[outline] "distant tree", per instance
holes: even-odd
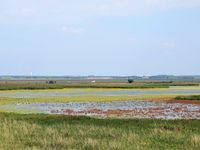
[[[56,82],[57,81],[49,80],[51,81],[46,81],[47,84],[55,84]]]
[[[135,81],[132,79],[128,79],[128,83],[133,83]]]

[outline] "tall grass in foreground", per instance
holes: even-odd
[[[85,117],[71,117],[55,115],[26,115],[8,114],[0,113],[0,149],[8,150],[13,149],[17,150],[30,149],[40,149],[44,150],[59,149],[82,149],[88,150],[93,149],[97,150],[110,149],[120,149],[124,150],[129,149],[179,149],[185,149],[190,150],[200,149],[200,120],[178,120],[174,121],[158,120],[143,120],[136,119],[132,120],[124,119],[96,119]]]

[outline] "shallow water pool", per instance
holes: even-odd
[[[183,89],[179,88],[181,89],[165,89],[159,90],[154,89],[150,90],[144,89],[136,90],[132,89],[110,90],[101,90],[101,89],[93,91],[86,91],[82,90],[76,91],[58,91],[54,90],[44,91],[33,91],[29,90],[25,91],[20,91],[12,92],[14,91],[8,92],[0,92],[0,97],[19,98],[25,98],[44,97],[55,97],[64,96],[83,95],[105,95],[109,96],[126,95],[136,95],[155,94],[195,94],[200,94],[200,88],[188,89]]]

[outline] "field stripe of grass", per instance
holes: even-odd
[[[44,103],[53,102],[87,102],[85,101],[92,102],[104,102],[119,101],[138,100],[163,100],[175,98],[175,97],[179,95],[175,94],[162,94],[154,95],[156,94],[138,95],[131,96],[129,95],[122,95],[112,96],[100,95],[96,95],[90,94],[92,95],[77,95],[61,97],[45,97],[27,98],[14,98],[0,97],[0,105],[10,104],[21,103],[31,103],[46,102]]]
[[[174,99],[179,100],[200,100],[200,95],[191,95],[187,96],[178,96]]]
[[[160,149],[200,149],[200,127],[199,129],[200,120],[175,120],[171,121],[161,120],[135,119],[97,119],[86,117],[74,117],[58,115],[44,115],[40,114],[24,115],[14,114],[0,113],[0,149],[8,150],[13,149],[29,149],[46,150],[57,149],[61,150],[68,149],[94,150],[115,149],[123,150],[130,149],[145,149],[143,150]]]

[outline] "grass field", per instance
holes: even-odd
[[[119,101],[138,100],[169,100],[174,99],[180,95],[177,94],[151,94],[147,95],[137,95],[133,96],[127,95],[111,96],[101,95],[79,95],[60,97],[45,97],[27,98],[6,98],[0,97],[0,105],[8,104],[25,103],[41,103],[46,102],[44,103],[56,102],[60,103],[65,102],[104,102]],[[186,96],[188,95],[183,95]]]
[[[73,117],[50,115],[21,115],[0,113],[0,149],[8,150],[13,149],[44,149],[48,150],[53,149],[83,149],[87,150],[98,149],[102,150],[105,149],[155,149],[184,149],[191,150],[200,149],[200,127],[199,129],[200,120],[176,120],[172,121],[160,120],[128,119],[97,119],[85,117]]]
[[[91,81],[85,81],[79,82],[73,81],[69,82],[65,81],[58,81],[54,84],[49,84],[45,82],[47,81],[1,81],[0,84],[0,90],[8,90],[27,89],[33,90],[40,89],[55,89],[74,88],[135,88],[167,88],[170,86],[199,86],[199,83],[197,82],[188,82],[184,81],[168,82],[135,82],[130,84],[125,81],[123,82],[103,82],[91,83]]]

